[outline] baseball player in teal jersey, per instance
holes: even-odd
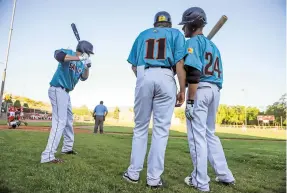
[[[89,74],[89,69],[91,66],[91,62],[89,58],[90,54],[93,54],[93,46],[90,42],[86,41],[80,41],[77,46],[76,52],[70,50],[64,49],[56,50],[54,56],[55,59],[59,62],[58,67],[50,83],[50,87],[48,93],[51,102],[52,108],[52,126],[48,140],[46,148],[42,153],[41,158],[41,163],[48,163],[46,162],[58,163],[64,161],[54,157],[61,138],[63,134],[64,138],[62,152],[64,154],[77,154],[73,149],[74,139],[73,123],[73,119],[72,108],[70,99],[69,92],[72,91],[80,78],[83,82],[88,78]]]
[[[153,113],[153,128],[151,145],[148,157],[147,176],[147,186],[154,188],[158,188],[163,187],[163,182],[161,176],[164,170],[164,164],[165,152],[168,139],[171,120],[176,102],[180,105],[185,101],[185,72],[183,63],[183,59],[185,52],[185,39],[182,33],[178,30],[171,27],[171,18],[168,12],[160,12],[155,15],[154,27],[141,32],[135,41],[131,50],[128,60],[137,78],[135,92],[135,104],[134,108],[135,118],[135,126],[133,136],[130,165],[122,177],[129,182],[136,183],[139,181],[140,172],[142,171],[147,148],[148,136],[148,129],[152,111]],[[180,85],[180,91],[177,96],[177,89],[173,69],[176,69]]]
[[[222,89],[223,73],[222,63],[220,53],[215,44],[209,40],[202,34],[202,30],[206,23],[206,16],[204,11],[198,7],[193,7],[188,9],[183,13],[181,25],[183,25],[184,36],[189,38],[186,43],[186,52],[184,65],[186,70],[186,79],[188,83],[188,91],[186,99],[186,110],[185,112],[187,119],[188,140],[191,156],[193,163],[194,169],[190,176],[185,178],[185,183],[202,191],[209,191],[209,183],[210,179],[207,173],[207,159],[208,159],[216,174],[216,181],[226,184],[234,184],[235,180],[231,172],[228,167],[222,146],[220,140],[215,134],[215,127],[216,115],[219,103],[220,95],[220,90]]]

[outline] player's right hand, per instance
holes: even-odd
[[[177,95],[176,103],[175,107],[179,107],[184,103],[185,99],[185,92],[179,92]]]
[[[194,102],[193,100],[187,100],[186,105],[185,113],[186,117],[188,120],[192,120],[193,116]]]
[[[89,59],[89,55],[85,53],[84,53],[80,56],[79,57],[80,62],[81,61]]]

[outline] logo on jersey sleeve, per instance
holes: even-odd
[[[188,48],[187,52],[188,50],[188,53],[192,54],[193,52],[193,48]]]

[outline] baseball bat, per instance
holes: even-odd
[[[71,25],[71,26],[75,36],[78,41],[80,41],[80,37],[76,26],[73,22]]]
[[[210,41],[213,37],[220,29],[225,23],[228,19],[226,15],[223,15],[215,25],[207,36],[207,37]]]

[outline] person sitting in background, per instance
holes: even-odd
[[[100,101],[100,104],[96,106],[93,112],[93,115],[95,119],[94,133],[96,134],[98,131],[98,127],[100,127],[100,133],[103,134],[103,124],[105,120],[106,115],[108,114],[108,110],[107,110],[106,106],[103,105],[103,101]]]

